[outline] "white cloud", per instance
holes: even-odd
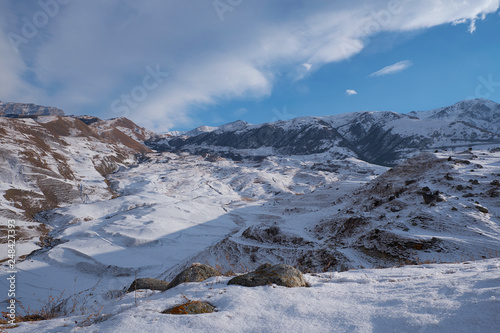
[[[412,62],[408,60],[405,60],[383,68],[369,75],[372,76],[382,76],[386,75],[393,74],[403,71],[412,66]]]
[[[287,77],[297,81],[327,63],[347,59],[362,51],[367,41],[376,33],[383,31],[403,31],[426,28],[458,21],[480,19],[484,13],[496,12],[500,0],[441,0],[401,1],[399,6],[388,6],[397,2],[358,0],[342,2],[316,0],[292,1],[247,1],[224,14],[224,21],[220,20],[210,0],[175,1],[147,0],[139,2],[116,0],[70,1],[25,47],[20,48],[21,53],[6,56],[2,51],[0,89],[3,99],[25,101],[27,96],[33,96],[33,102],[62,106],[69,114],[90,110],[112,117],[110,106],[113,101],[143,82],[145,66],[159,65],[171,75],[130,113],[130,117],[143,125],[164,129],[188,124],[205,105],[217,103],[221,100],[239,98],[261,98],[270,95],[276,77]],[[28,17],[40,9],[36,2],[26,5],[14,0],[8,0],[8,6],[0,7],[0,23],[14,17]],[[21,26],[6,26],[4,22],[0,35],[0,46],[7,33]],[[35,79],[27,81],[23,74],[29,69]]]
[[[247,109],[242,107],[243,108],[239,108],[233,112],[233,116],[237,117],[241,117],[249,112],[248,111]]]
[[[346,90],[346,94],[350,96],[355,95],[357,95],[357,92],[354,90]]]
[[[476,20],[474,19],[470,21],[472,22],[470,23],[468,31],[472,34],[476,31]]]

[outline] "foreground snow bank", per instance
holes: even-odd
[[[340,273],[305,274],[310,288],[289,288],[274,286],[250,288],[227,285],[228,277],[215,277],[200,283],[184,284],[162,293],[147,291],[126,294],[107,303],[98,318],[89,326],[79,328],[75,322],[82,323],[88,315],[57,319],[36,323],[23,323],[12,332],[230,332],[497,332],[500,325],[500,258],[481,261],[453,264],[441,264],[409,266],[399,268],[354,270]],[[186,299],[207,301],[216,306],[217,312],[203,315],[167,315],[159,313],[169,307],[186,302]],[[139,298],[135,307],[135,296]]]

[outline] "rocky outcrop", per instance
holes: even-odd
[[[190,301],[190,302],[170,308],[161,312],[164,314],[184,315],[187,314],[196,314],[211,313],[215,311],[215,307],[211,304],[207,302],[195,301]]]
[[[256,226],[252,226],[246,229],[242,234],[244,238],[252,240],[263,243],[279,244],[284,245],[306,245],[307,243],[303,238],[285,233],[277,226],[258,225]]]
[[[444,199],[442,195],[441,195],[439,191],[431,191],[428,187],[424,187],[420,193],[421,193],[425,203],[428,204],[434,203],[436,202],[440,202],[444,201]]]
[[[143,289],[155,290],[164,291],[168,289],[168,287],[169,283],[165,281],[157,279],[151,278],[139,278],[135,280],[134,280],[128,289],[128,293],[136,290]]]
[[[197,263],[193,263],[192,265],[184,270],[175,277],[170,283],[166,289],[170,289],[182,283],[189,282],[200,282],[205,280],[211,277],[220,276],[222,275],[221,272],[210,266]]]
[[[302,273],[294,267],[284,264],[280,264],[272,266],[271,264],[264,264],[252,272],[232,278],[228,283],[228,285],[239,285],[249,287],[254,287],[275,284],[288,287],[305,287],[306,283]]]

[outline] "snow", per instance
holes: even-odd
[[[216,130],[218,128],[216,127],[205,126],[201,126],[192,130],[181,134],[176,136],[178,136],[183,135],[191,137],[192,136],[196,136],[204,133],[208,133]]]
[[[232,271],[241,272],[253,269],[242,251],[246,248],[258,247],[262,257],[258,260],[294,264],[293,258],[313,245],[261,243],[242,237],[243,231],[250,227],[277,225],[289,237],[301,237],[314,245],[319,241],[309,231],[319,222],[330,219],[341,210],[352,207],[363,193],[359,187],[387,169],[353,159],[323,163],[323,167],[338,165],[335,172],[318,171],[312,167],[327,158],[319,153],[315,162],[306,157],[270,157],[260,163],[226,161],[209,162],[197,155],[164,153],[158,155],[149,163],[122,169],[110,177],[111,184],[121,196],[116,199],[69,205],[47,213],[42,217],[62,243],[51,249],[46,249],[18,264],[19,275],[19,299],[25,306],[40,307],[49,295],[66,299],[67,316],[36,323],[23,323],[12,332],[170,332],[314,332],[318,331],[349,332],[467,332],[471,331],[494,332],[499,323],[500,303],[500,259],[492,259],[468,263],[423,265],[384,269],[363,269],[306,275],[310,288],[290,289],[272,286],[249,289],[237,286],[227,286],[228,277],[214,278],[205,282],[182,285],[165,292],[140,291],[138,295],[123,293],[136,276],[171,279],[184,265],[198,261],[229,268],[216,249],[228,249],[225,255],[234,256]],[[482,245],[495,249],[500,244],[498,220],[471,209],[465,213],[470,222],[469,228],[458,228],[463,221],[460,215],[454,215],[455,223],[438,236],[474,252]],[[184,298],[209,301],[217,307],[218,312],[199,316],[174,316],[160,314],[167,308],[181,303]],[[486,185],[498,171],[498,154],[475,152],[478,157],[474,162],[485,166],[474,173]],[[422,229],[405,222],[405,214],[410,214],[419,203],[408,202],[410,209],[398,212],[402,217],[399,222],[410,228],[409,233],[393,228],[392,232],[424,238],[435,237],[436,230]],[[358,266],[371,267],[370,261],[355,249],[347,247],[338,250]],[[464,175],[457,183],[467,181],[466,173],[470,166],[459,164],[453,166],[454,172]],[[445,208],[436,206],[427,212],[436,216],[449,214]],[[446,254],[458,262],[471,258],[457,252]],[[494,213],[497,208],[481,197],[481,201]],[[431,178],[420,185],[436,186]],[[70,311],[74,302],[80,304],[78,311]],[[457,201],[469,208],[466,198]],[[84,321],[93,313],[99,317]],[[229,241],[232,247],[219,247]],[[392,177],[385,173],[380,179]],[[135,296],[140,300],[135,307]],[[400,180],[392,178],[396,185]]]
[[[250,288],[226,284],[230,277],[212,278],[200,283],[186,283],[165,292],[139,291],[121,295],[105,304],[95,323],[90,326],[78,327],[89,315],[80,315],[34,323],[23,323],[11,332],[221,332],[484,332],[497,332],[500,325],[500,258],[481,261],[452,264],[432,264],[383,269],[364,269],[337,273],[305,274],[310,287],[302,288],[288,288],[274,285]],[[217,311],[210,314],[181,316],[161,314],[166,308],[187,302],[185,299],[207,301],[216,306]],[[139,300],[135,306],[135,296]]]
[[[238,162],[222,159],[214,161],[185,153],[150,154],[151,162],[124,167],[107,178],[118,197],[111,199],[97,171],[89,168],[95,151],[101,157],[112,151],[105,145],[69,137],[64,152],[70,157],[68,164],[88,192],[89,200],[84,203],[79,200],[40,215],[40,221],[52,228],[51,236],[60,241],[57,246],[41,249],[18,264],[18,297],[25,307],[40,308],[48,296],[61,297],[68,315],[38,323],[21,323],[13,332],[298,332],[497,332],[500,325],[500,259],[496,258],[500,249],[499,198],[483,194],[500,175],[500,153],[486,148],[470,152],[426,154],[399,174],[387,172],[387,168],[369,164],[352,157],[336,161],[332,152],[305,156],[271,156],[259,162],[248,160]],[[305,275],[310,287],[293,289],[271,286],[248,288],[227,285],[228,277],[213,278],[204,282],[185,284],[162,293],[147,291],[123,294],[136,276],[170,279],[186,265],[196,261],[220,266],[224,271],[245,272],[264,262],[297,264],[297,256],[324,249],[332,249],[343,255],[349,263],[348,271]],[[330,234],[313,231],[320,223],[341,221],[348,216],[364,216],[371,220],[370,228],[376,227],[406,239],[429,240],[437,236],[446,246],[440,259],[434,251],[419,251],[420,261],[438,263],[380,269],[373,269],[388,263],[359,252],[360,240],[346,237],[341,245],[329,243]],[[217,307],[217,313],[195,316],[176,316],[160,314],[168,307],[179,304],[186,299],[209,301]],[[395,187],[407,180],[416,181],[398,198],[371,209],[370,205],[387,183]],[[18,161],[2,161],[2,181],[0,191],[22,183]],[[263,229],[276,225],[283,233],[283,243],[245,238],[242,234],[250,228]],[[423,205],[421,195],[415,195],[424,185],[440,191],[446,200],[434,206]],[[412,122],[419,122],[396,114],[364,113],[375,121]],[[36,248],[36,238],[27,237],[18,247],[19,253],[26,254]],[[479,182],[468,190],[476,196],[467,199],[457,185],[468,186],[472,177]],[[272,148],[240,151],[245,156],[256,156]],[[230,126],[233,131],[255,126],[238,122]],[[434,217],[429,223],[412,224],[416,217]],[[446,160],[451,153],[454,160],[471,160],[470,165]],[[0,275],[0,287],[5,291],[6,279],[4,271]],[[351,114],[328,119],[339,124]],[[286,242],[292,237],[303,239],[303,243]],[[490,213],[478,212],[476,205],[486,207]],[[389,210],[395,204],[402,207],[398,212]],[[286,126],[296,126],[300,121],[286,122]],[[14,210],[3,198],[0,203]],[[20,221],[27,228],[35,223]],[[309,118],[311,125],[318,124],[317,119]],[[359,229],[359,235],[372,229]],[[4,149],[16,149],[11,143]],[[448,173],[454,180],[444,180]],[[482,258],[487,260],[462,262]],[[9,162],[17,168],[8,168]]]
[[[294,206],[304,197],[296,194],[312,193],[316,196],[324,196],[331,186],[342,189],[334,194],[328,194],[326,202],[318,201],[313,208],[309,200],[303,202],[303,212],[315,211],[346,191],[357,187],[373,177],[372,171],[385,169],[354,160],[341,162],[347,169],[339,169],[336,174],[309,169],[316,163],[301,157],[289,158],[272,157],[260,164],[253,162],[238,163],[231,161],[208,162],[197,156],[164,153],[154,158],[152,162],[125,168],[109,177],[112,186],[121,196],[112,200],[80,202],[43,213],[38,219],[53,229],[51,235],[63,242],[52,249],[44,250],[17,265],[22,274],[23,288],[19,290],[19,299],[27,306],[34,308],[41,306],[39,300],[46,298],[49,291],[54,295],[64,294],[64,298],[92,287],[101,279],[107,280],[106,285],[99,286],[102,293],[123,288],[136,272],[141,276],[159,276],[176,269],[210,247],[238,231],[242,232],[246,227],[268,221],[280,221],[285,209]],[[296,217],[291,216],[286,228],[290,233],[303,235],[304,224]],[[30,250],[18,254],[26,254],[35,248],[36,238],[24,245]],[[85,174],[83,165],[76,163],[71,167],[80,174]],[[364,174],[349,173],[356,170],[365,170]],[[270,198],[275,205],[267,205]]]

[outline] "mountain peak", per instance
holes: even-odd
[[[237,131],[245,128],[248,127],[249,124],[245,121],[239,120],[232,122],[218,127],[217,130],[218,131],[228,132],[229,131]]]
[[[190,137],[199,135],[204,133],[208,133],[213,131],[217,129],[217,127],[214,127],[203,125],[196,128],[185,133],[180,133],[183,135],[188,136]]]
[[[465,121],[474,124],[479,121],[488,123],[493,122],[500,116],[500,104],[493,101],[481,98],[478,99],[464,100],[450,106],[433,110],[416,112],[414,111],[409,113],[409,115],[415,116],[421,119],[438,119],[452,121]]]
[[[461,101],[450,107],[452,107],[456,106],[457,107],[469,107],[477,105],[483,105],[491,109],[495,108],[500,105],[494,101],[483,98],[476,98],[474,99],[470,99]]]

